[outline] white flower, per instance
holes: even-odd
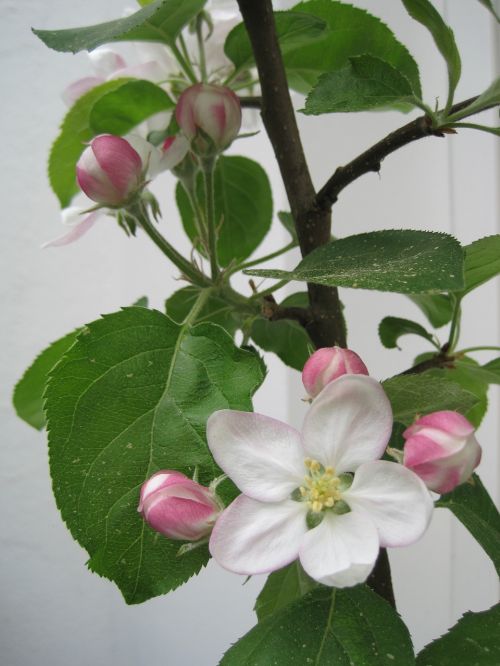
[[[385,450],[392,429],[392,416],[390,404],[380,384],[372,378],[360,375],[346,375],[327,385],[314,401],[306,416],[301,433],[281,422],[259,414],[225,410],[215,412],[209,419],[207,429],[208,444],[218,464],[243,492],[219,517],[211,537],[210,552],[220,565],[236,573],[251,575],[278,570],[298,558],[307,573],[322,584],[338,587],[353,586],[365,580],[374,566],[380,547],[408,545],[418,539],[428,526],[433,506],[429,493],[423,483],[416,475],[397,463],[378,460]]]

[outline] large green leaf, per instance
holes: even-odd
[[[292,602],[300,598],[318,586],[318,583],[309,577],[302,568],[299,561],[297,560],[284,568],[274,572],[269,575],[265,584],[258,596],[255,603],[255,611],[260,622],[283,608]]]
[[[241,156],[221,156],[217,163],[215,175],[215,207],[216,219],[219,226],[219,234],[217,247],[219,263],[225,267],[234,260],[240,261],[248,257],[259,245],[269,230],[272,221],[273,207],[271,187],[266,172],[257,162]],[[193,241],[197,235],[192,207],[182,186],[178,184],[176,191],[176,198],[185,231]],[[199,191],[200,200],[204,200],[202,187]]]
[[[461,297],[494,277],[500,274],[500,235],[493,235],[478,240],[469,245],[464,248],[465,252],[464,270],[465,272],[465,288],[460,292]]]
[[[313,345],[307,332],[299,323],[289,319],[271,321],[263,317],[258,317],[253,321],[251,329],[251,336],[255,343],[264,350],[275,353],[285,364],[297,370],[301,371],[310,355],[310,350]],[[305,307],[309,305],[307,293],[297,293],[286,298],[279,306],[284,307]]]
[[[68,206],[72,198],[79,190],[75,173],[76,164],[87,143],[97,134],[90,124],[90,117],[93,106],[102,96],[123,86],[127,79],[116,79],[97,86],[79,98],[66,115],[62,124],[60,134],[52,146],[49,157],[48,173],[51,186],[58,198],[62,207]]]
[[[466,412],[478,402],[477,397],[457,384],[440,377],[433,376],[429,373],[395,376],[381,383],[391,403],[395,421],[408,425],[412,423],[418,415],[424,415],[435,411],[446,410],[453,410],[462,413]]]
[[[407,629],[397,613],[390,605],[365,586],[358,586],[353,588],[339,589],[320,587],[262,621],[231,647],[220,662],[220,666],[303,666],[310,663],[319,666],[395,666],[411,666],[415,664],[411,640]]]
[[[417,666],[495,666],[500,663],[500,603],[487,610],[475,613],[471,612],[465,613],[458,623],[445,634],[425,647],[417,656]]]
[[[448,294],[417,294],[407,296],[420,308],[434,328],[439,328],[447,324],[451,321],[453,313],[453,306],[451,298]]]
[[[277,36],[280,44],[281,53],[286,53],[293,49],[312,42],[318,38],[326,28],[326,22],[320,18],[311,14],[288,11],[274,12]],[[240,23],[231,30],[226,39],[224,46],[225,55],[233,62],[237,70],[247,69],[255,65],[253,50],[244,24]]]
[[[455,40],[453,32],[446,24],[439,13],[429,0],[401,0],[411,17],[426,27],[431,34],[438,49],[442,55],[446,62],[448,71],[449,91],[449,100],[451,101],[461,74],[461,62],[460,55]]]
[[[204,7],[206,0],[156,0],[131,15],[105,23],[78,28],[59,30],[32,30],[48,47],[58,51],[77,53],[82,50],[90,51],[101,45],[116,41],[152,41],[173,44],[183,27]]]
[[[295,6],[293,11],[312,14],[324,20],[327,24],[327,30],[312,43],[299,46],[284,53],[284,60],[290,85],[301,92],[307,93],[316,83],[321,74],[340,69],[348,63],[349,58],[367,54],[381,59],[399,71],[410,83],[414,94],[420,98],[421,92],[418,68],[416,63],[405,46],[398,41],[390,29],[379,19],[362,9],[330,0],[308,0]]]
[[[442,496],[435,505],[439,507],[448,508],[460,520],[482,547],[494,563],[496,569],[500,576],[500,515],[493,501],[478,476],[474,474],[470,481],[459,486],[450,493]]]
[[[160,87],[146,80],[131,81],[100,97],[91,109],[90,118],[90,124],[95,134],[108,133],[118,135],[126,134],[140,123],[156,113],[172,109],[175,105],[166,92]]]
[[[345,66],[335,71],[321,75],[318,81],[307,97],[304,113],[310,115],[338,112],[357,112],[383,108],[396,107],[400,110],[410,111],[415,105],[411,102],[413,92],[409,80],[390,64],[369,54],[350,58]]]
[[[241,324],[241,319],[237,314],[232,306],[220,296],[212,295],[207,301],[197,315],[196,322],[211,322],[221,326],[233,336]],[[169,317],[178,323],[182,323],[193,307],[200,292],[196,287],[190,286],[181,289],[168,298],[166,302],[166,312]]]
[[[365,233],[340,239],[319,247],[304,258],[293,271],[261,269],[245,271],[250,275],[302,281],[325,285],[411,293],[434,292],[461,288],[463,284],[463,251],[458,242],[451,236],[439,232],[387,230]]]
[[[89,324],[53,372],[46,393],[46,408],[49,436],[50,466],[57,505],[74,537],[90,553],[89,568],[116,582],[128,603],[137,603],[177,587],[200,569],[208,559],[207,548],[199,548],[177,558],[179,543],[164,538],[149,528],[136,511],[141,484],[158,469],[175,469],[191,475],[198,469],[200,481],[206,484],[219,473],[205,442],[205,421],[213,411],[223,408],[251,410],[251,395],[263,379],[263,367],[257,355],[237,348],[227,333],[214,324],[199,324],[193,328],[179,325],[159,312],[142,308],[128,308]]]
[[[30,425],[39,430],[45,427],[45,417],[43,409],[43,397],[49,373],[75,341],[80,330],[76,330],[57,340],[41,352],[16,385],[13,396],[13,403],[18,416]]]
[[[434,342],[433,336],[424,328],[416,322],[406,319],[388,316],[384,318],[379,325],[379,336],[383,345],[387,348],[399,348],[398,341],[401,336],[409,334],[413,334],[422,337],[432,343]]]

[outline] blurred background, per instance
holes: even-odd
[[[45,436],[16,418],[11,403],[12,387],[40,350],[69,330],[148,295],[152,306],[162,310],[165,297],[178,288],[175,270],[145,236],[129,239],[107,217],[74,246],[40,250],[41,243],[62,233],[58,204],[46,180],[46,156],[66,110],[59,94],[72,81],[91,73],[88,57],[51,52],[31,34],[30,27],[57,28],[96,23],[121,16],[127,0],[87,0],[84,4],[59,0],[1,0],[0,46],[2,178],[1,271],[2,313],[1,458],[0,636],[3,666],[141,664],[179,666],[190,663],[215,666],[225,650],[256,623],[251,606],[265,578],[256,576],[243,587],[243,579],[211,564],[200,575],[170,595],[128,608],[115,585],[90,573],[85,567],[86,553],[75,543],[61,520],[51,492]],[[454,137],[418,141],[386,159],[380,175],[368,174],[342,193],[334,211],[334,234],[340,236],[383,228],[431,229],[453,233],[463,244],[500,231],[498,218],[499,142],[492,135],[464,130]],[[444,510],[437,510],[426,538],[411,548],[390,552],[399,611],[409,626],[417,649],[452,626],[464,611],[486,609],[499,597],[494,567],[462,526]],[[389,314],[424,322],[419,310],[402,295],[342,290],[351,347],[359,353],[375,377],[383,379],[410,366],[415,355],[426,349],[422,340],[410,336],[402,339],[403,351],[383,349],[376,332],[380,319]],[[315,183],[320,187],[335,169],[408,120],[396,112],[298,118]],[[482,92],[498,73],[499,40],[494,21],[478,1],[435,1],[455,31],[464,64],[457,101]],[[430,104],[446,89],[446,69],[427,32],[408,17],[401,4],[392,0],[357,0],[353,3],[383,18],[411,51],[420,67],[426,101]],[[285,368],[278,359],[266,353],[269,376],[255,398],[255,409],[299,426],[305,407],[299,373]],[[484,286],[465,301],[461,347],[500,343],[499,280]],[[485,454],[478,472],[491,493],[498,498],[499,391],[490,388],[490,410],[478,433]],[[258,160],[269,172],[274,190],[275,211],[287,209],[274,158],[265,133],[235,144],[230,151]],[[164,234],[185,253],[189,247],[180,224],[173,197],[173,178],[167,173],[152,188],[162,203]],[[259,256],[288,242],[277,223]],[[272,266],[293,267],[298,256],[288,255]],[[496,120],[492,111],[480,121],[492,125]],[[237,286],[249,294],[248,280],[240,279]],[[294,97],[297,110],[302,107],[301,97]],[[483,351],[481,362],[493,357]]]

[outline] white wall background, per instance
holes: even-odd
[[[113,19],[123,11],[123,0],[88,0],[84,4],[55,0],[0,0],[2,15],[0,46],[2,103],[1,144],[3,151],[1,249],[2,253],[1,414],[2,432],[0,566],[1,585],[0,634],[3,666],[75,666],[195,664],[214,666],[225,649],[255,623],[251,605],[263,581],[255,578],[242,588],[242,580],[213,566],[173,594],[128,608],[114,586],[85,569],[86,554],[72,539],[60,519],[51,492],[44,436],[15,418],[10,401],[11,388],[40,349],[69,330],[147,294],[155,307],[161,308],[164,297],[176,288],[175,273],[144,237],[129,241],[111,224],[102,223],[76,245],[40,252],[39,245],[60,232],[57,202],[48,187],[45,172],[46,154],[65,110],[58,94],[65,85],[90,71],[85,54],[73,57],[49,51],[28,31],[30,26],[55,28]],[[334,232],[341,236],[372,228],[432,228],[453,233],[464,243],[500,231],[497,217],[498,145],[492,136],[464,131],[452,138],[423,140],[386,159],[380,177],[369,174],[343,193],[335,209]],[[497,600],[497,584],[492,565],[464,529],[444,511],[438,511],[427,536],[413,548],[390,553],[400,610],[410,626],[417,648],[446,629],[467,609],[482,610]],[[423,348],[417,340],[404,339],[404,352],[383,350],[376,337],[377,323],[386,313],[423,320],[415,307],[402,296],[347,290],[343,292],[350,333],[350,345],[364,357],[373,375],[382,378],[404,369]],[[396,114],[358,115],[299,120],[316,184],[321,185],[332,170],[405,121]],[[485,88],[495,74],[495,35],[493,22],[478,2],[437,1],[455,30],[466,63],[457,99],[465,98]],[[357,0],[356,4],[382,16],[409,47],[420,65],[428,102],[445,90],[445,69],[426,31],[410,21],[395,0]],[[256,409],[291,422],[299,421],[301,390],[299,376],[269,357],[270,376],[256,397]],[[462,346],[482,343],[499,344],[498,284],[490,283],[466,301]],[[479,432],[485,453],[479,473],[494,495],[498,487],[498,391],[490,391],[491,410]],[[272,175],[277,210],[285,205],[272,153],[263,134],[236,146],[234,152],[243,152],[264,164]],[[155,190],[161,192],[168,235],[187,249],[170,196],[172,182],[167,178]],[[279,228],[274,229],[268,247],[279,247],[283,239]],[[494,113],[484,115],[484,122],[494,123]]]

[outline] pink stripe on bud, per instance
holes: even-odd
[[[77,164],[76,171],[79,185],[88,197],[99,203],[110,206],[121,206],[140,188],[143,178],[143,166],[141,158],[137,152],[124,138],[112,135],[101,135],[92,140],[90,144],[83,152]]]
[[[403,464],[414,472],[422,479],[429,489],[441,494],[449,492],[469,479],[472,473],[479,463],[481,458],[481,448],[475,437],[473,425],[463,416],[453,411],[439,411],[420,418],[403,433],[405,440]]]
[[[351,350],[338,347],[331,347],[327,348],[321,348],[314,352],[308,360],[303,368],[302,377],[303,384],[309,396],[313,398],[317,396],[327,384],[346,374],[358,374],[369,375],[368,370],[359,356]]]
[[[144,483],[141,489],[140,500],[138,510],[152,528],[171,539],[177,540],[196,541],[210,534],[221,509],[212,491],[190,479],[180,472],[165,470],[157,473]]]

